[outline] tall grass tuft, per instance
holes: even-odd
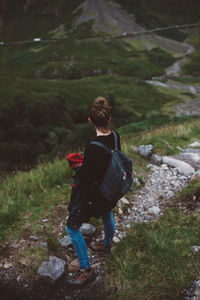
[[[191,247],[200,243],[200,215],[193,215],[185,216],[178,210],[174,209],[166,211],[162,217],[157,222],[145,224],[134,224],[128,233],[127,237],[115,248],[110,259],[107,263],[106,270],[107,271],[106,280],[108,289],[114,291],[113,299],[179,299],[181,296],[181,291],[188,285],[191,280],[194,280],[199,273],[200,264],[199,255],[192,252]]]
[[[56,192],[54,195],[55,199],[51,199],[52,197],[52,191],[57,187],[64,187],[64,185],[69,184],[71,176],[71,171],[66,161],[67,160],[60,160],[56,159],[55,161],[40,165],[33,169],[29,172],[18,172],[14,177],[8,177],[1,183],[0,190],[0,236],[2,235],[4,230],[14,222],[20,218],[23,211],[28,211],[38,207],[49,206],[51,202],[56,202]],[[67,185],[65,188],[67,193]]]

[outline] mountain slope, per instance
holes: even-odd
[[[133,14],[130,14],[126,11],[122,9],[120,5],[110,1],[102,0],[87,0],[77,8],[77,10],[81,9],[81,13],[75,22],[75,24],[81,24],[90,20],[94,20],[93,29],[96,32],[105,32],[113,34],[122,34],[122,32],[127,32],[138,31],[143,29],[143,27],[139,25],[135,22],[135,18]]]
[[[180,55],[187,53],[188,47],[180,43],[152,35],[142,35],[139,42],[137,38],[129,38],[119,39],[114,36],[126,30],[140,30],[144,27],[137,24],[134,18],[133,9],[125,10],[115,3],[110,1],[81,1],[63,0],[58,2],[42,0],[19,1],[3,0],[1,8],[1,18],[3,22],[0,31],[0,41],[28,40],[32,43],[12,45],[0,45],[0,85],[1,89],[0,100],[0,150],[1,154],[0,169],[9,170],[17,167],[28,169],[41,160],[53,158],[57,155],[62,156],[70,147],[77,147],[90,138],[93,133],[87,122],[88,107],[92,99],[100,95],[107,97],[110,101],[113,108],[113,127],[119,127],[131,122],[137,122],[153,116],[174,114],[175,106],[183,99],[182,91],[169,92],[149,86],[145,81],[164,74],[166,68],[175,63],[177,54],[174,50]],[[35,37],[41,38],[41,42],[32,42]],[[55,41],[47,41],[51,39],[59,39]]]

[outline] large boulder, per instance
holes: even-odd
[[[50,284],[54,284],[62,275],[64,272],[66,262],[63,260],[54,256],[50,256],[50,257],[49,261],[43,261],[37,272],[38,274]]]
[[[173,156],[177,159],[184,161],[189,164],[194,168],[196,169],[200,169],[200,149],[185,149],[185,151],[175,156]]]
[[[194,168],[192,167],[187,163],[183,161],[167,156],[163,156],[162,159],[163,163],[168,165],[168,166],[176,168],[179,172],[187,177],[191,177],[195,172]]]
[[[188,145],[188,147],[195,147],[193,148],[198,147],[200,148],[200,142],[196,141]]]

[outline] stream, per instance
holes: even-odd
[[[157,77],[153,77],[152,80],[146,81],[148,83],[155,86],[165,88],[178,90],[182,90],[184,94],[185,93],[187,93],[191,94],[191,98],[188,94],[188,96],[185,95],[183,98],[183,102],[176,106],[176,111],[175,115],[178,117],[186,115],[200,115],[200,85],[196,84],[190,85],[192,84],[185,84],[178,81],[172,79],[173,77],[178,78],[180,74],[181,68],[182,66],[186,64],[188,60],[188,56],[194,52],[195,48],[191,45],[185,43],[183,44],[188,46],[188,48],[184,55],[182,56],[180,60],[176,61],[173,65],[167,68],[164,75],[162,76]],[[166,79],[165,83],[161,82],[162,79]],[[192,96],[193,94],[194,96],[193,98]]]

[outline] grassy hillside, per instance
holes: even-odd
[[[31,40],[35,37],[50,39],[60,39],[60,41],[45,43],[46,42],[6,46],[0,46],[0,87],[1,91],[0,100],[0,170],[29,169],[39,161],[61,157],[71,148],[80,146],[92,136],[93,132],[87,122],[88,112],[88,106],[94,98],[100,95],[108,98],[113,108],[113,126],[117,128],[129,123],[142,121],[152,116],[156,119],[157,115],[169,115],[173,112],[167,108],[178,103],[182,99],[174,93],[166,93],[162,90],[148,85],[143,81],[164,74],[166,68],[175,62],[175,58],[169,53],[159,48],[154,48],[149,51],[139,47],[135,48],[131,44],[102,33],[95,34],[92,30],[92,21],[84,23],[77,28],[73,26],[75,17],[79,15],[80,11],[72,12],[84,1],[61,1],[57,3],[45,0],[31,1],[26,5],[21,1],[4,0],[2,8],[2,16],[3,24],[0,28],[0,41]],[[180,12],[177,8],[180,1],[173,5],[174,9],[172,15],[169,14],[172,3],[165,4],[154,1],[150,4],[144,1],[131,3],[127,0],[120,4],[130,12],[135,12],[138,19],[141,13],[150,27],[154,25],[153,16],[159,17],[156,25],[171,24],[173,18],[181,18],[180,23],[184,22],[185,14],[181,14],[187,7],[188,17],[191,17],[191,5],[193,9],[198,4],[192,3],[182,5]],[[194,21],[197,17],[199,11],[194,9]]]
[[[199,262],[197,255],[191,252],[191,246],[199,244],[199,215],[186,216],[176,209],[166,211],[158,221],[146,224],[134,224],[127,233],[127,237],[122,240],[115,248],[108,260],[105,268],[106,288],[101,293],[106,296],[112,294],[114,299],[146,299],[146,296],[151,297],[155,294],[164,299],[169,296],[174,299],[180,296],[182,291],[190,282],[198,276]],[[40,240],[47,242],[48,247],[44,249],[36,247],[22,249],[16,257],[16,263],[20,265],[25,261],[26,276],[34,276],[40,263],[50,255],[66,255],[66,249],[62,248],[58,242],[58,234],[62,231],[65,236],[64,226],[67,213],[67,204],[69,200],[72,180],[72,172],[69,168],[66,159],[56,160],[51,163],[41,164],[28,172],[18,172],[2,181],[0,187],[0,238],[3,245],[5,241],[12,243],[23,238],[27,239],[32,235],[38,236]],[[188,143],[198,139],[200,135],[200,118],[182,118],[170,121],[165,125],[159,126],[152,122],[148,124],[149,129],[145,129],[145,124],[140,124],[140,132],[136,132],[131,128],[125,135],[121,134],[123,151],[132,158],[134,169],[138,177],[144,176],[147,172],[145,161],[131,150],[132,145],[138,146],[142,144],[152,143],[155,148],[155,152],[159,154],[169,154],[167,143],[174,149],[173,154],[177,151],[176,146],[186,147]],[[184,202],[199,196],[200,180],[191,183],[177,197],[177,202]],[[47,223],[42,222],[45,218],[49,219]],[[100,226],[99,221],[94,222]]]
[[[72,173],[68,166],[66,159],[57,160],[52,162],[41,164],[34,168],[29,172],[18,172],[14,175],[6,178],[1,182],[0,191],[0,223],[1,237],[3,237],[7,231],[11,233],[11,228],[19,228],[24,222],[23,213],[31,213],[30,220],[34,227],[34,217],[37,223],[42,214],[48,215],[54,213],[54,209],[57,204],[65,202],[69,200],[69,194],[71,187],[71,179]],[[134,168],[138,176],[145,171],[144,166],[144,161],[131,150],[132,145],[138,146],[142,144],[154,144],[156,154],[173,154],[177,152],[176,146],[184,147],[189,143],[200,137],[200,119],[196,117],[190,118],[189,117],[172,120],[168,120],[168,124],[161,126],[149,121],[148,128],[145,129],[145,122],[140,124],[140,131],[135,130],[131,127],[126,130],[126,134],[123,134],[123,126],[121,130],[123,151],[129,155],[133,160]],[[170,153],[166,144],[166,140],[174,148],[174,152],[170,149]],[[25,222],[29,222],[26,218]]]
[[[55,157],[56,154],[62,155],[71,147],[82,145],[84,141],[91,137],[92,131],[87,123],[88,111],[88,106],[94,98],[100,95],[108,97],[113,108],[113,125],[118,127],[127,123],[143,119],[153,114],[161,112],[163,106],[167,103],[176,100],[144,83],[144,79],[163,74],[165,68],[174,62],[174,58],[166,52],[157,48],[150,51],[139,51],[124,42],[110,38],[102,38],[79,40],[71,37],[68,41],[55,44],[47,44],[7,47],[0,47],[1,66],[0,75],[1,80],[0,113],[1,135],[0,139],[1,147],[1,170],[16,167],[32,166],[38,160]]]
[[[196,50],[190,57],[187,64],[182,68],[182,74],[187,76],[200,77],[200,63],[199,65],[200,57],[200,31],[196,31],[188,40],[188,42],[192,44],[195,48]]]

